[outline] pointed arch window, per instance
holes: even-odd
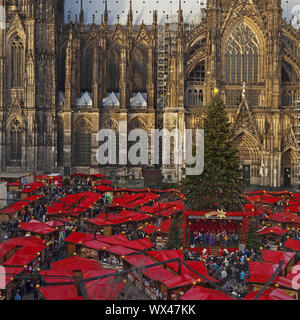
[[[258,38],[248,25],[242,23],[233,30],[226,43],[226,52],[225,56],[226,64],[226,78],[227,82],[234,83],[240,83],[244,82],[249,83],[258,83],[259,59],[259,46]]]
[[[21,160],[22,156],[22,141],[23,131],[23,127],[19,121],[18,120],[14,120],[11,124],[10,131],[10,154],[9,158],[11,162],[17,162]]]
[[[107,65],[107,91],[110,92],[119,92],[120,72],[120,65],[121,61],[120,59],[121,53],[121,49],[120,45],[116,44],[114,44],[109,53],[109,57]]]
[[[148,54],[147,49],[144,45],[140,45],[134,50],[133,57],[132,69],[133,75],[133,92],[141,92],[145,93],[146,92],[147,82],[147,76]]]
[[[17,35],[11,39],[11,61],[10,65],[11,77],[11,87],[14,88],[23,88],[24,86],[24,69],[25,61],[24,44],[21,38]]]
[[[81,91],[84,92],[92,92],[92,88],[93,68],[93,48],[94,47],[90,46],[86,49],[84,56],[82,60],[82,64],[81,81]]]

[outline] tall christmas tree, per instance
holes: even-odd
[[[172,221],[169,231],[168,236],[168,240],[166,245],[166,249],[171,250],[175,249],[179,249],[184,246],[184,241],[182,233],[180,231],[182,227],[183,217],[182,215],[174,215]]]
[[[233,131],[227,115],[225,106],[217,89],[208,108],[207,114],[204,123],[204,171],[201,175],[195,176],[187,176],[182,182],[181,188],[186,198],[186,202],[191,209],[198,210],[212,209],[239,210],[240,208],[237,200],[240,195],[243,188],[242,177],[242,173],[240,169],[240,161],[235,147],[232,141],[233,135]]]

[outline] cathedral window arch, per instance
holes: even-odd
[[[259,71],[259,42],[257,37],[250,27],[246,23],[241,23],[232,31],[228,38],[226,42],[226,51],[225,55],[226,67],[226,81],[230,83],[240,83],[244,82],[249,83],[257,83],[259,79],[258,75]]]
[[[107,91],[110,92],[114,92],[118,93],[119,92],[120,72],[120,68],[121,58],[120,60],[121,52],[121,45],[118,43],[113,43],[109,51],[108,57],[107,68]]]
[[[140,44],[134,49],[133,53],[132,70],[133,77],[132,82],[133,88],[133,92],[141,92],[145,93],[147,90],[146,91],[147,83],[147,77],[148,55],[148,51],[146,46],[142,44]]]
[[[24,86],[24,77],[25,55],[24,41],[20,38],[18,34],[15,34],[11,39],[10,44],[10,48],[11,52],[10,57],[10,67],[11,83],[11,87],[14,88],[23,88]]]
[[[16,119],[11,122],[9,131],[9,135],[10,141],[9,140],[10,152],[7,154],[9,155],[8,159],[9,159],[11,163],[9,164],[14,165],[12,164],[20,165],[19,161],[20,162],[22,158],[22,151],[23,131],[23,127],[19,120]]]
[[[84,92],[92,92],[92,88],[93,68],[93,48],[90,44],[84,51],[82,62],[81,71],[81,91]]]

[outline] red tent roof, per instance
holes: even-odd
[[[21,237],[19,237],[6,240],[5,243],[8,244],[12,244],[10,245],[25,247],[23,246],[36,247],[38,248],[42,246],[47,242],[45,240],[32,236],[27,237],[25,236]]]
[[[109,192],[114,190],[113,188],[108,186],[102,185],[97,185],[99,186],[96,186],[93,188],[97,191],[104,192]]]
[[[75,285],[56,285],[58,286],[54,286],[40,287],[39,289],[41,293],[45,298],[47,300],[83,300],[83,297],[79,297],[77,291],[77,289]]]
[[[31,232],[43,235],[51,233],[56,231],[55,229],[44,223],[34,219],[33,219],[27,223],[22,223],[20,224],[20,228],[29,232]]]
[[[113,245],[123,245],[123,243],[128,241],[128,239],[122,234],[118,235],[117,235],[106,237],[102,237],[101,240],[102,242]]]
[[[206,288],[199,286],[192,288],[184,294],[185,295],[181,297],[181,300],[236,300],[231,297],[223,293],[223,292],[212,289]]]
[[[279,264],[279,263],[282,259],[284,262],[284,267],[295,257],[296,253],[292,252],[275,251],[269,250],[262,250],[262,255],[264,262],[267,262],[275,264]]]
[[[51,269],[54,270],[54,269],[61,270],[70,270],[74,271],[75,270],[94,269],[101,270],[102,268],[101,264],[98,262],[94,260],[83,258],[77,256],[74,256],[58,261],[51,264]]]
[[[191,285],[195,282],[195,278],[190,276],[190,275],[183,273],[180,275],[171,277],[171,278],[160,281],[168,288],[171,289],[173,289]]]
[[[24,199],[24,201],[28,201],[33,202],[40,199],[44,197],[43,195],[32,195],[28,196],[28,197]]]
[[[124,283],[117,283],[113,282],[113,277],[109,278],[106,278],[98,280],[91,281],[84,284],[89,301],[90,300],[116,300],[119,296],[122,289],[124,285]]]
[[[269,220],[272,220],[278,222],[291,222],[300,223],[300,217],[298,217],[290,213],[276,213],[278,214],[273,214],[268,217]]]
[[[167,270],[162,266],[156,266],[142,271],[143,274],[145,275],[149,278],[155,281],[160,281],[167,280],[175,276],[174,275],[174,274]]]
[[[141,239],[130,241],[124,241],[121,245],[128,248],[135,250],[141,251],[152,248],[154,245],[150,240],[146,238],[147,239]]]
[[[19,201],[1,210],[0,213],[5,214],[13,214],[17,212],[18,212],[24,208],[29,205],[29,201]]]
[[[299,251],[300,253],[300,240],[288,239],[285,243],[285,247],[292,250],[297,251]]]
[[[76,244],[83,243],[92,240],[94,240],[95,237],[94,234],[90,233],[73,232],[64,240],[67,242],[68,242]],[[102,238],[101,236],[96,234],[96,239],[100,239]]]
[[[279,289],[273,289],[267,288],[262,295],[258,300],[296,300]],[[243,299],[246,300],[253,300],[258,293],[260,291],[253,291],[255,292],[251,292]]]
[[[148,257],[144,255],[140,254],[138,255],[131,255],[124,258],[124,260],[128,262],[130,264],[136,267],[138,267],[155,264],[155,261],[154,261]]]
[[[42,275],[44,281],[49,284],[73,283],[74,281],[73,274],[71,271],[57,270],[44,270],[46,271],[42,271],[38,272]]]
[[[28,255],[18,254],[18,252],[17,251],[14,255],[3,263],[3,266],[12,266],[10,267],[19,266],[23,266],[29,264],[35,259],[39,256],[35,255],[32,255],[34,254]]]
[[[181,250],[161,250],[159,251],[148,251],[147,254],[159,261],[163,261],[179,258],[182,260],[184,260],[184,258],[183,254]]]
[[[26,184],[24,188],[21,192],[22,193],[30,193],[42,188],[43,186],[44,188],[45,184],[40,182],[34,182],[32,183]]]
[[[137,252],[135,251],[130,249],[122,246],[107,246],[105,250],[106,251],[114,254],[120,256],[124,256],[129,255]]]
[[[98,240],[92,240],[84,242],[84,246],[85,246],[92,249],[97,250],[105,250],[111,246],[106,243],[102,242]]]
[[[257,233],[260,235],[273,234],[274,234],[282,236],[289,231],[286,229],[282,229],[281,227],[277,226],[273,227],[265,228]]]
[[[247,279],[247,282],[262,283],[266,283],[274,273],[278,266],[279,265],[263,262],[256,262],[250,261],[249,264],[250,278]]]
[[[55,220],[51,220],[51,221],[44,223],[48,225],[49,225],[49,226],[54,228],[57,227],[61,227],[67,225],[67,223],[65,222],[63,222]]]
[[[0,243],[0,259],[10,252],[12,250],[16,247],[15,246],[14,244]]]

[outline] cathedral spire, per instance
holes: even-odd
[[[83,31],[84,19],[84,15],[83,4],[82,0],[81,1],[80,15],[79,17],[80,23],[80,27]]]
[[[181,0],[179,0],[179,4],[178,17],[178,23],[179,25],[183,25],[183,13]]]
[[[108,26],[108,9],[107,0],[105,0],[105,6],[104,17],[104,21],[105,27],[107,30]]]
[[[132,4],[132,0],[130,0],[130,6],[128,16],[128,25],[129,29],[132,29],[133,21],[133,15]]]

